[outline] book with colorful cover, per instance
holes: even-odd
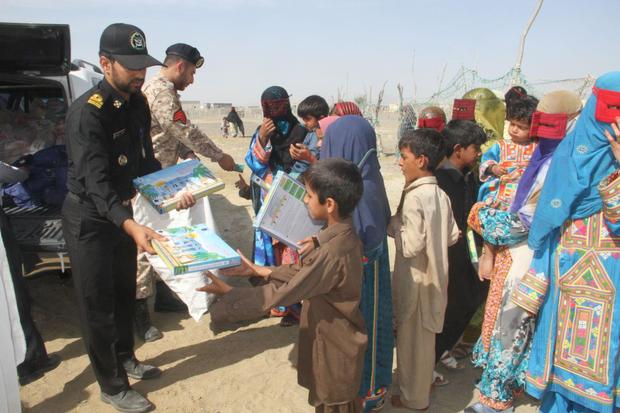
[[[259,212],[254,221],[254,227],[263,230],[276,239],[295,249],[299,248],[298,242],[307,237],[318,233],[325,223],[311,218],[304,202],[306,192],[304,185],[280,170],[274,178]]]
[[[172,228],[156,231],[168,239],[164,241],[153,240],[152,245],[158,255],[174,275],[235,266],[241,265],[240,255],[221,239],[214,231],[204,224]]]
[[[161,214],[171,211],[175,208],[180,198],[179,195],[182,192],[191,192],[196,199],[203,197],[220,190],[224,188],[224,182],[214,176],[210,170],[198,160],[189,160],[141,177],[134,179],[133,183],[136,188],[142,195],[148,199],[150,204]]]

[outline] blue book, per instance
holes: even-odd
[[[196,272],[214,269],[237,266],[242,262],[239,255],[211,229],[204,224],[198,225],[164,229],[157,232],[167,238],[165,241],[152,240],[152,245],[158,255],[175,276],[189,272]]]
[[[189,160],[147,175],[134,179],[133,183],[135,187],[161,215],[175,208],[180,198],[180,192],[191,192],[196,200],[224,188],[224,182],[214,176],[212,172],[203,164],[198,160]]]

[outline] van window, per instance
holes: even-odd
[[[0,160],[8,163],[12,163],[23,155],[34,153],[41,149],[51,146],[65,143],[64,120],[67,110],[67,106],[61,88],[48,85],[23,85],[4,83],[0,84]]]

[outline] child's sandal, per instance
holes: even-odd
[[[440,359],[441,364],[445,367],[452,370],[461,370],[465,368],[465,366],[461,363],[456,360],[452,355],[448,354],[446,355]]]
[[[450,381],[446,379],[440,374],[434,371],[433,372],[433,381],[432,386],[435,387],[442,387],[447,385],[450,384]]]

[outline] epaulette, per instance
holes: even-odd
[[[104,103],[104,99],[102,95],[99,91],[97,91],[90,96],[87,102],[87,103],[92,105],[96,107],[97,109],[101,109]]]

